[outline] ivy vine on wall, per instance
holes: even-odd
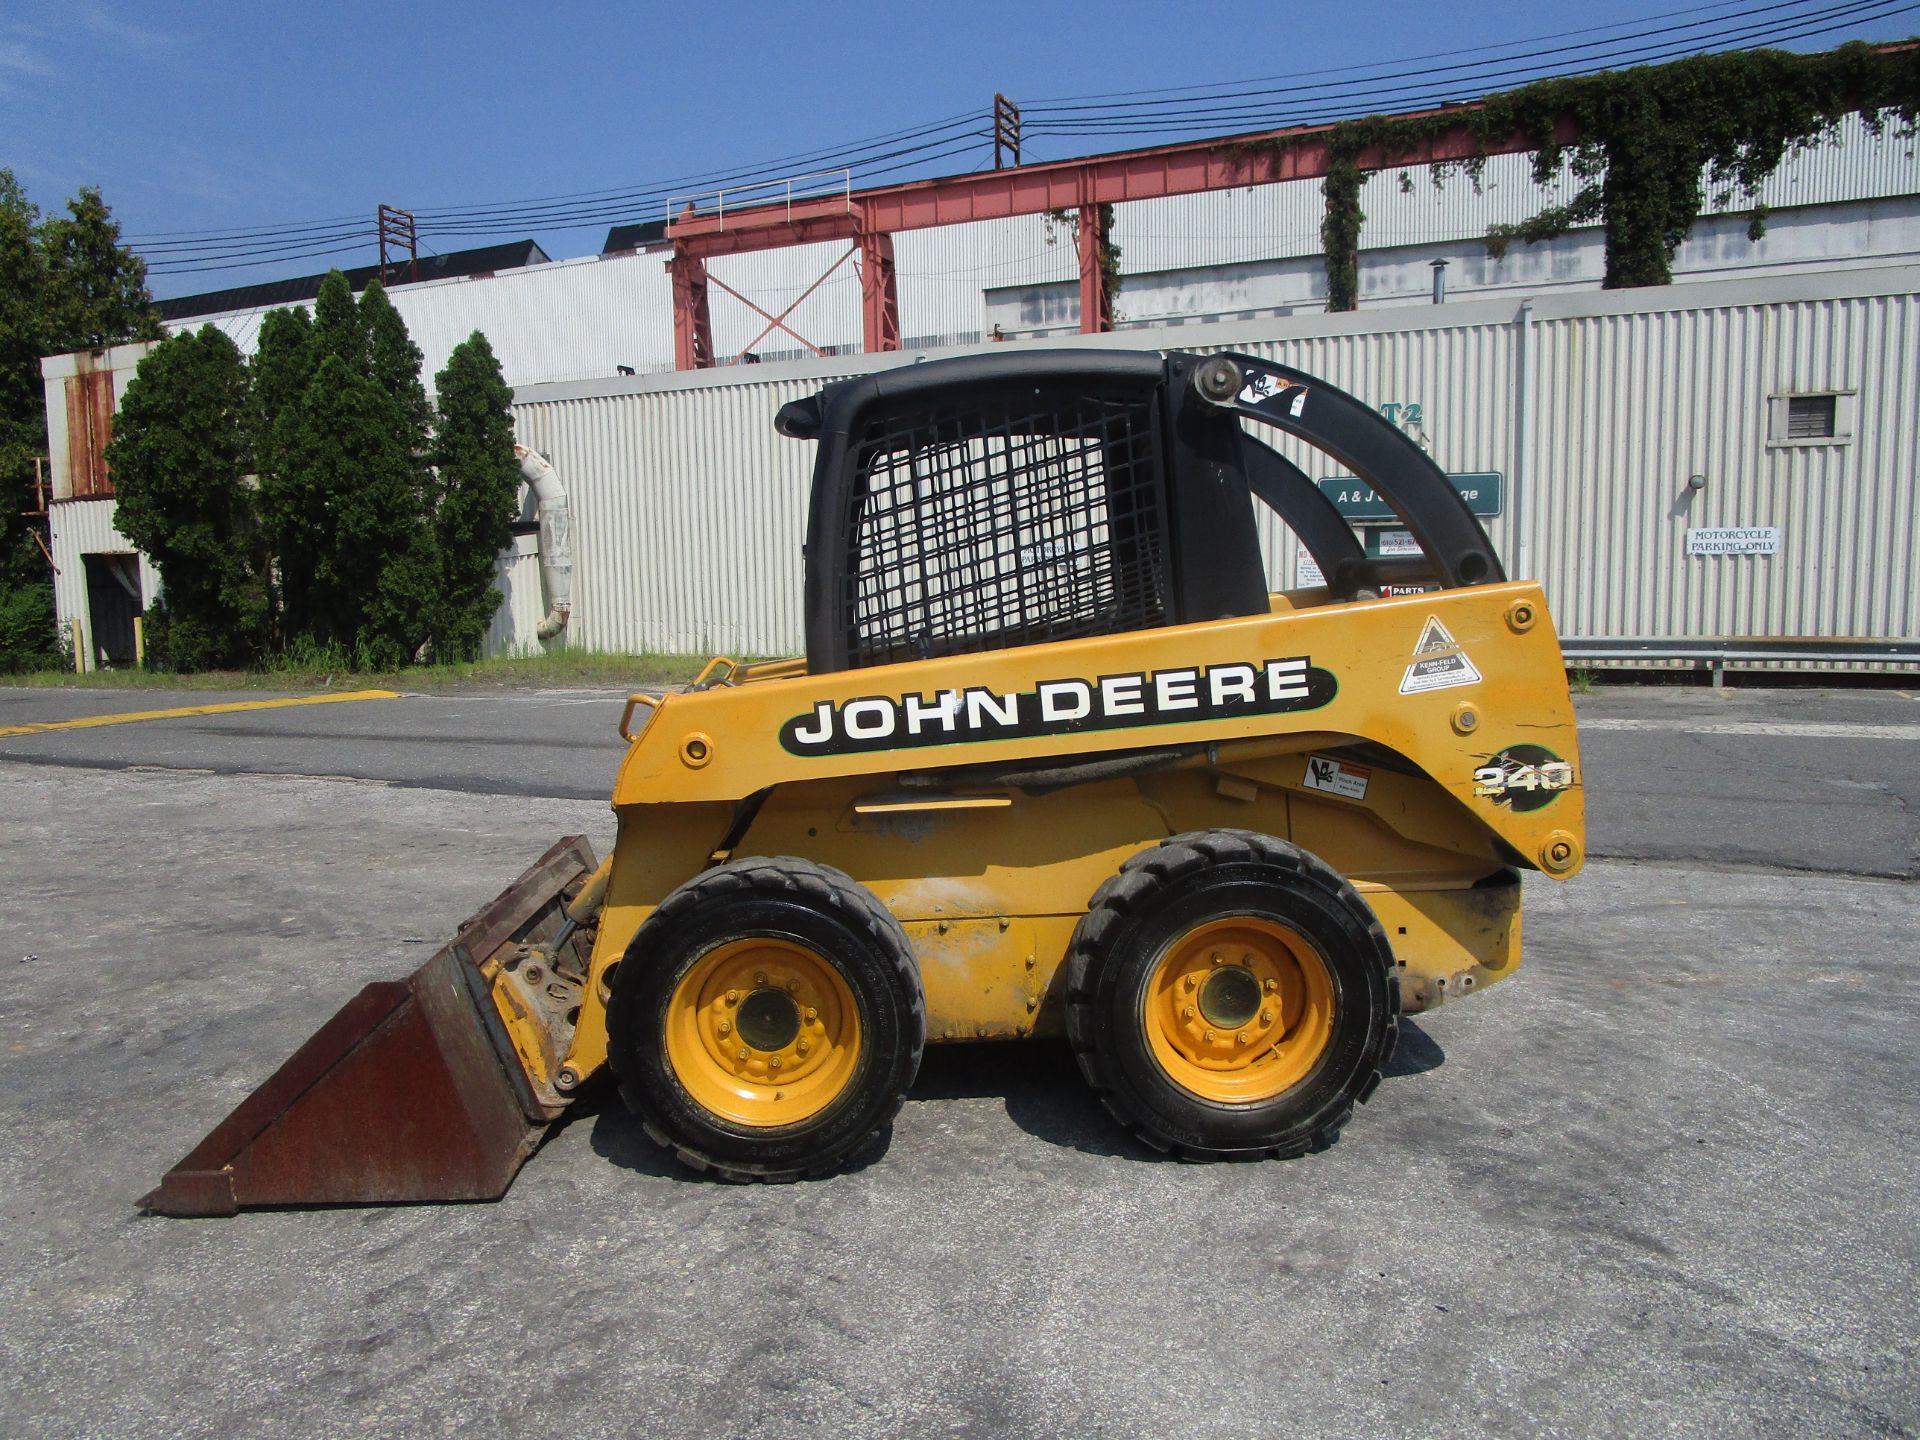
[[[1328,147],[1322,231],[1330,312],[1356,308],[1362,191],[1372,172],[1423,162],[1435,140],[1465,130],[1476,154],[1432,166],[1435,185],[1456,168],[1479,180],[1488,154],[1522,136],[1533,155],[1532,178],[1542,186],[1555,182],[1564,163],[1577,187],[1572,197],[1517,224],[1491,226],[1485,242],[1496,260],[1515,242],[1534,244],[1596,222],[1605,229],[1605,288],[1670,284],[1673,257],[1708,201],[1754,200],[1761,186],[1787,156],[1828,137],[1847,115],[1858,112],[1874,135],[1893,122],[1910,137],[1920,116],[1920,41],[1887,48],[1855,42],[1817,55],[1765,50],[1716,54],[1589,76],[1549,79],[1488,97],[1476,107],[1402,118],[1374,116],[1340,123],[1329,132],[1248,142],[1241,151],[1279,161],[1295,146],[1324,139]],[[1764,234],[1766,208],[1755,203],[1749,213],[1749,238]]]

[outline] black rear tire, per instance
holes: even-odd
[[[1134,855],[1101,887],[1076,932],[1068,958],[1067,1030],[1083,1074],[1112,1114],[1150,1146],[1194,1159],[1286,1157],[1325,1147],[1377,1085],[1398,1033],[1399,987],[1386,935],[1359,894],[1324,862],[1284,840],[1250,831],[1218,830],[1178,835]],[[1292,1022],[1254,977],[1285,975],[1289,965],[1301,978],[1302,999]],[[1201,954],[1185,949],[1214,935],[1251,937],[1243,968],[1232,944]],[[1284,981],[1270,977],[1267,992],[1285,991]],[[1274,954],[1254,964],[1263,942]]]

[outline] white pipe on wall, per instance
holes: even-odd
[[[536,495],[540,539],[539,562],[550,610],[535,630],[542,641],[556,637],[569,623],[571,604],[571,514],[569,498],[552,465],[537,452],[523,445],[514,446],[524,476]]]

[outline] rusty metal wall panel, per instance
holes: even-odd
[[[104,457],[118,403],[134,377],[139,363],[157,342],[134,342],[122,345],[45,357],[40,363],[47,424],[51,498],[58,500],[108,496],[112,493]]]
[[[82,355],[83,369],[63,380],[63,394],[66,424],[67,464],[74,498],[104,498],[113,495],[105,454],[111,436],[115,407],[113,371],[83,366],[89,357]]]

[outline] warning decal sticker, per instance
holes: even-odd
[[[1308,757],[1303,782],[1305,788],[1321,791],[1354,800],[1364,800],[1372,772],[1369,767],[1349,763],[1327,756],[1313,755]]]
[[[1399,688],[1401,695],[1414,694],[1478,683],[1483,678],[1437,616],[1429,616],[1413,652],[1414,659],[1407,669]]]

